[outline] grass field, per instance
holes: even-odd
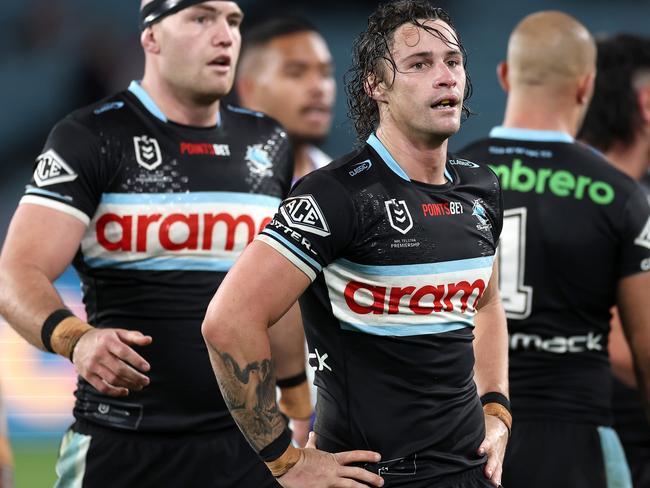
[[[12,441],[12,447],[14,452],[15,464],[14,478],[15,480],[15,488],[38,488],[53,487],[56,478],[54,467],[56,462],[59,440],[57,439],[35,441],[29,440],[22,440]]]

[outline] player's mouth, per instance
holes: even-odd
[[[221,71],[226,72],[230,70],[231,66],[231,57],[227,55],[220,55],[211,60],[208,64],[208,66],[214,67],[217,71]]]
[[[327,122],[330,120],[332,113],[331,109],[329,106],[322,104],[314,104],[312,105],[308,105],[301,108],[301,114],[307,119],[313,121],[323,122]]]
[[[446,97],[442,97],[433,102],[430,106],[430,108],[439,110],[452,109],[459,105],[460,101],[459,97],[451,96]]]

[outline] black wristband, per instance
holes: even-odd
[[[259,452],[259,455],[265,463],[274,461],[284,454],[284,453],[292,442],[291,433],[288,427],[283,430],[282,434]]]
[[[65,309],[58,309],[51,313],[46,319],[41,330],[41,339],[44,346],[49,352],[53,353],[56,352],[52,349],[51,340],[52,335],[56,327],[65,319],[75,315],[67,308]]]
[[[509,413],[512,413],[509,399],[503,394],[499,392],[489,392],[480,397],[481,404],[485,405],[489,403],[496,403],[501,405],[508,410]]]
[[[302,372],[294,376],[288,378],[282,379],[278,379],[276,383],[279,388],[283,388],[294,387],[299,385],[308,380],[307,379],[306,371],[303,370]]]

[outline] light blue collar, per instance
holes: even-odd
[[[135,95],[138,99],[153,116],[164,122],[168,122],[167,118],[160,108],[156,104],[143,87],[141,86],[140,81],[133,80],[128,87],[128,91]],[[219,126],[221,122],[221,117],[218,111],[216,125]]]
[[[560,142],[573,143],[575,139],[565,132],[545,130],[535,130],[523,128],[517,128],[498,126],[492,129],[488,135],[492,138],[498,138],[515,140],[541,142]]]
[[[407,181],[412,181],[407,174],[395,160],[383,144],[373,132],[368,138],[366,142],[377,152],[388,167],[401,178]],[[445,177],[450,181],[454,181],[445,164]]]

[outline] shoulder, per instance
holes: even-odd
[[[296,182],[296,188],[301,187],[307,187],[316,188],[320,186],[327,187],[335,187],[339,189],[343,189],[348,194],[352,192],[356,189],[365,185],[376,177],[377,163],[373,161],[370,153],[365,147],[361,147],[334,160],[330,163],[308,174]]]
[[[227,119],[227,123],[233,124],[239,126],[250,127],[254,127],[258,130],[277,130],[284,131],[284,129],[278,121],[261,112],[251,110],[231,104],[226,104],[222,111],[223,116]]]

